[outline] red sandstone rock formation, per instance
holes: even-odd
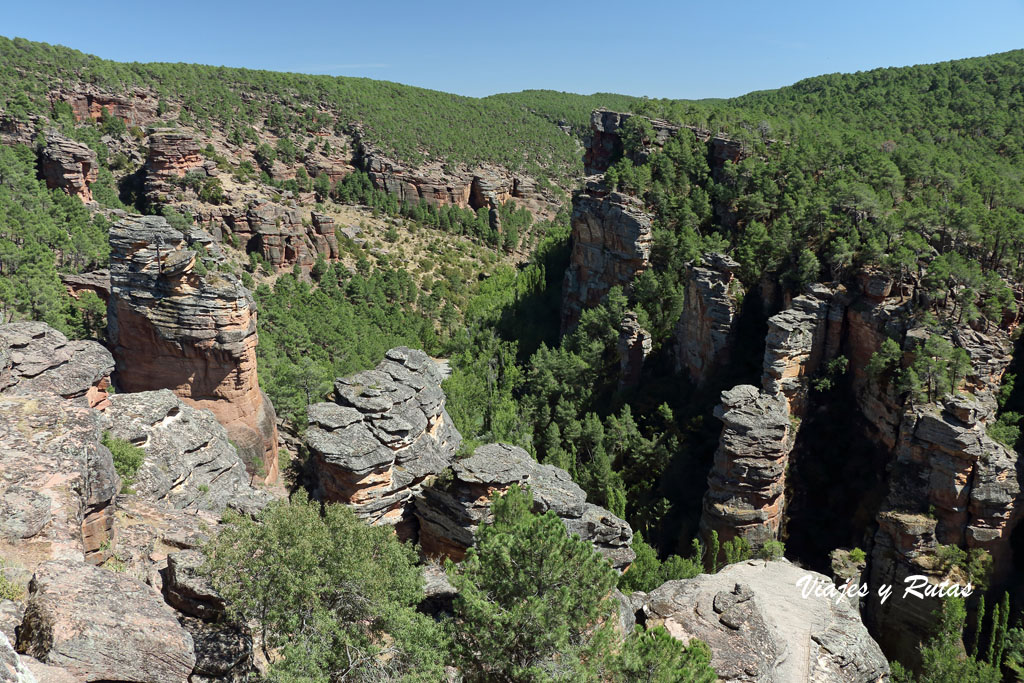
[[[128,217],[111,227],[111,296],[108,305],[108,333],[117,366],[115,381],[122,391],[141,391],[168,388],[195,407],[210,409],[227,430],[251,471],[270,482],[277,478],[277,431],[273,407],[258,386],[256,360],[256,309],[251,295],[233,275],[214,272],[201,276],[193,272],[197,253],[190,250],[185,237],[159,217]]]
[[[122,94],[106,93],[94,88],[73,92],[61,91],[50,93],[50,100],[67,102],[71,107],[77,121],[100,120],[104,108],[112,115],[121,118],[127,125],[138,126],[145,125],[157,118],[158,98],[155,92],[137,88]]]
[[[40,166],[48,188],[61,188],[70,195],[79,197],[84,203],[92,202],[92,194],[88,184],[96,181],[98,173],[97,155],[86,145],[63,138],[51,138],[41,152]]]
[[[204,169],[207,160],[201,155],[198,145],[190,134],[174,131],[158,130],[151,133],[148,140],[148,153],[144,168],[145,176],[144,190],[149,201],[155,203],[167,203],[174,189],[173,183],[190,171],[197,169]]]
[[[635,277],[648,268],[652,239],[652,216],[646,213],[640,200],[617,192],[607,193],[603,186],[591,182],[586,190],[576,193],[573,198],[573,204],[570,263],[564,277],[561,327],[564,334],[576,326],[583,309],[599,305],[613,286],[629,287]]]

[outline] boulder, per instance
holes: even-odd
[[[865,683],[888,680],[889,670],[888,662],[861,622],[856,606],[845,599],[810,596],[804,597],[797,582],[801,580],[831,582],[823,575],[801,569],[785,561],[748,561],[727,566],[716,574],[702,574],[690,579],[667,582],[648,595],[643,609],[647,627],[662,625],[675,637],[685,643],[696,637],[711,646],[713,667],[720,681],[819,681]]]
[[[37,679],[25,665],[14,649],[7,637],[0,632],[0,683],[36,683]]]
[[[179,624],[173,612],[149,586],[127,576],[80,563],[65,560],[47,562],[38,567],[31,583],[27,610],[19,634],[18,649],[46,664],[59,666],[90,681],[137,681],[141,683],[181,683],[191,674],[196,661],[192,637]]]
[[[565,470],[552,466],[540,464],[521,448],[502,444],[492,444],[479,447],[470,457],[455,461],[450,468],[450,476],[446,473],[436,479],[416,497],[415,511],[420,527],[420,544],[425,555],[438,557],[445,556],[459,561],[464,557],[466,549],[474,543],[476,530],[480,523],[490,518],[490,504],[493,498],[517,484],[530,487],[536,512],[553,511],[564,523],[568,531],[591,543],[620,571],[629,565],[636,556],[631,547],[633,531],[628,524],[605,509],[587,502],[585,494]]]
[[[164,594],[167,603],[182,613],[208,621],[216,621],[224,614],[226,605],[224,600],[199,571],[204,561],[202,553],[196,550],[185,550],[168,555],[166,574],[163,584]]]
[[[440,385],[442,378],[436,363],[421,351],[399,347],[388,351],[384,359],[375,369],[338,379],[335,384],[335,402],[316,403],[308,408],[309,426],[306,433],[306,444],[312,455],[312,467],[317,480],[316,493],[322,500],[348,503],[361,518],[371,523],[398,525],[400,534],[410,538],[413,534],[411,498],[428,476],[441,472],[453,459],[462,441],[444,407],[445,397]]]

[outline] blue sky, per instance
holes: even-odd
[[[902,1],[845,3],[816,2],[610,2],[475,0],[471,2],[366,2],[294,0],[131,2],[7,2],[0,19],[0,35],[61,44],[114,60],[187,62],[382,79],[474,96],[536,88],[588,93],[600,91],[673,98],[725,97],[786,85],[811,75],[934,62],[1024,48],[1024,0],[995,0],[987,3]]]

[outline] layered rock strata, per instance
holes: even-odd
[[[571,252],[569,266],[564,276],[561,321],[562,333],[568,332],[576,326],[583,310],[600,304],[611,288],[617,286],[628,288],[636,277],[649,267],[652,242],[652,216],[645,211],[641,200],[616,192],[609,192],[597,183],[591,183],[586,190],[574,194],[571,222]]]
[[[317,478],[316,492],[323,500],[347,503],[362,518],[371,523],[396,525],[402,537],[414,537],[415,531],[410,502],[427,476],[439,473],[453,460],[462,440],[445,409],[445,397],[440,385],[442,378],[436,363],[421,351],[400,347],[388,351],[384,359],[375,369],[338,379],[335,385],[335,402],[316,403],[308,408],[309,426],[305,436]]]
[[[154,203],[166,203],[174,193],[174,184],[187,173],[197,169],[206,174],[205,159],[200,152],[199,146],[190,134],[181,132],[158,130],[150,133],[148,140],[148,152],[144,168],[145,177],[144,188],[147,199]]]
[[[727,364],[732,350],[742,288],[734,274],[740,265],[725,255],[710,252],[703,257],[701,264],[691,264],[687,267],[684,289],[684,306],[675,330],[676,371],[687,373],[694,383],[701,385],[719,369]]]
[[[63,334],[43,323],[27,321],[0,325],[0,391],[9,395],[53,395],[90,407],[103,408],[110,404],[107,390],[114,367],[113,356],[97,342],[81,340],[69,341]]]
[[[146,125],[157,118],[158,98],[155,92],[139,88],[132,89],[123,94],[104,92],[95,87],[77,91],[57,91],[49,94],[51,101],[64,101],[70,105],[77,121],[92,120],[100,120],[104,108],[111,115],[121,118],[127,125],[136,126]]]
[[[277,430],[273,407],[258,386],[256,359],[256,307],[252,296],[233,274],[211,271],[199,276],[195,267],[200,254],[189,247],[196,244],[201,230],[187,236],[171,228],[162,217],[128,217],[111,227],[111,295],[108,304],[108,335],[117,367],[116,382],[120,391],[129,392],[169,389],[191,406],[209,409],[227,431],[252,473],[270,482],[277,478]]]
[[[492,444],[478,447],[471,457],[455,461],[450,467],[451,477],[440,477],[416,496],[415,512],[420,528],[420,546],[428,556],[462,559],[466,551],[474,542],[476,530],[480,523],[490,519],[490,501],[515,484],[529,486],[534,499],[534,509],[538,512],[553,511],[564,523],[568,532],[590,542],[621,572],[633,561],[635,554],[631,549],[632,531],[628,524],[605,509],[587,502],[584,491],[573,482],[569,474],[557,467],[539,464],[521,448],[500,444]]]
[[[769,319],[765,347],[761,388],[741,385],[723,393],[721,405],[715,409],[715,416],[723,421],[723,430],[708,481],[700,525],[702,538],[708,543],[714,531],[722,543],[740,535],[756,549],[767,541],[779,538],[785,511],[785,478],[800,419],[805,414],[811,378],[838,350],[846,298],[822,286],[813,286],[809,293],[793,299],[790,307]]]
[[[134,478],[132,489],[145,499],[175,508],[199,509],[220,512],[229,507],[252,515],[271,501],[269,494],[252,489],[244,463],[229,440],[227,431],[209,411],[193,408],[169,390],[164,390],[112,395],[103,419],[111,436],[139,445],[145,454],[143,463]]]
[[[827,681],[857,683],[873,683],[888,680],[889,668],[887,660],[862,623],[856,605],[847,600],[815,595],[803,596],[798,581],[805,580],[831,586],[830,578],[781,561],[769,562],[750,561],[728,565],[716,574],[701,574],[691,579],[667,582],[647,595],[643,609],[647,627],[662,625],[675,637],[685,643],[696,637],[710,645],[713,666],[720,681]]]
[[[86,145],[68,139],[51,137],[40,153],[40,169],[49,189],[61,189],[70,195],[78,197],[85,203],[90,203],[93,199],[90,187],[98,178],[98,165],[96,153]]]

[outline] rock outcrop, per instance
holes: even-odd
[[[70,296],[78,300],[84,291],[92,291],[104,302],[108,302],[110,289],[110,273],[108,268],[81,274],[59,274],[61,281],[65,286]]]
[[[520,448],[499,443],[478,447],[471,457],[455,461],[450,468],[451,476],[441,475],[417,496],[415,508],[420,527],[420,546],[428,556],[462,559],[467,548],[473,544],[476,530],[480,523],[489,519],[491,501],[514,484],[529,486],[534,499],[534,509],[539,512],[552,511],[561,518],[569,533],[591,542],[620,572],[633,561],[635,554],[631,548],[632,531],[628,524],[605,509],[587,502],[584,491],[573,482],[569,474],[560,468],[540,464]]]
[[[724,425],[709,478],[700,525],[702,537],[708,541],[713,530],[722,542],[741,535],[756,549],[766,541],[779,538],[785,510],[785,478],[800,419],[805,414],[811,380],[822,364],[838,352],[845,299],[828,288],[815,285],[807,294],[796,297],[789,308],[769,318],[765,347],[761,389],[743,384],[722,393],[722,403],[714,412]]]
[[[186,404],[170,390],[164,390],[112,395],[103,419],[111,436],[139,445],[145,453],[143,464],[134,477],[132,489],[143,498],[175,508],[199,509],[220,512],[229,507],[246,513],[254,513],[270,502],[270,495],[251,488],[245,465],[230,441],[226,430],[209,411],[195,408]]]
[[[200,276],[195,267],[201,242],[210,236],[195,229],[187,236],[171,228],[162,217],[127,217],[111,227],[111,295],[108,304],[108,334],[116,364],[115,382],[122,392],[136,392],[168,388],[193,407],[209,409],[226,429],[251,473],[272,482],[277,476],[277,429],[273,407],[258,386],[256,358],[256,309],[254,299],[234,275],[211,270]]]
[[[604,109],[595,109],[591,115],[591,132],[584,156],[585,174],[590,175],[603,173],[619,158],[623,155],[623,147],[620,129],[625,122],[635,114],[615,112]],[[661,147],[682,128],[678,125],[661,119],[649,119],[654,133],[652,145]],[[646,158],[634,159],[634,163],[643,163]],[[705,135],[711,135],[704,130]]]
[[[121,574],[66,560],[46,562],[38,567],[31,582],[27,610],[19,633],[18,650],[48,664],[62,667],[86,680],[135,681],[142,683],[180,683],[188,679],[196,662],[192,638],[179,624],[174,613],[151,587]]]
[[[90,407],[102,408],[109,404],[107,390],[114,367],[113,357],[101,344],[91,341],[69,341],[63,334],[43,323],[26,321],[0,325],[0,391],[6,394],[23,396],[42,395],[53,395]]]
[[[784,561],[748,561],[727,566],[716,574],[703,574],[691,579],[667,582],[647,595],[644,607],[647,627],[662,625],[676,638],[687,644],[691,638],[698,638],[710,646],[713,666],[720,681],[821,681],[855,683],[872,683],[888,680],[889,665],[877,643],[873,641],[861,621],[856,605],[846,600],[811,595],[804,597],[797,582],[803,579],[831,584],[829,577],[802,569]]]
[[[28,668],[16,652],[6,635],[0,632],[0,683],[37,683],[37,679]]]
[[[611,288],[617,286],[628,288],[636,276],[648,268],[652,243],[652,216],[645,211],[641,200],[616,192],[608,193],[599,183],[591,183],[586,190],[574,194],[573,202],[570,263],[564,277],[561,327],[563,333],[570,331],[578,323],[582,310],[600,304]]]
[[[61,137],[51,137],[40,153],[40,169],[48,187],[61,189],[70,195],[79,197],[84,203],[90,203],[93,199],[89,185],[98,179],[98,165],[96,153],[86,145]]]
[[[421,351],[400,347],[389,351],[376,369],[338,379],[335,384],[335,402],[318,403],[309,407],[306,443],[312,455],[312,466],[317,477],[316,494],[324,500],[349,504],[361,518],[371,523],[396,525],[401,536],[411,538],[415,533],[410,501],[428,476],[440,473],[453,460],[462,440],[445,409],[445,396],[440,387],[442,376],[436,363]]]
[[[707,541],[713,532],[717,532],[720,542],[724,543],[738,536],[744,538],[756,549],[769,540],[778,539],[783,520],[785,497],[785,475],[793,438],[790,417],[784,397],[779,394],[768,394],[751,385],[741,385],[722,393],[722,404],[715,408],[714,415],[723,422],[723,429],[708,481],[700,524],[702,537]]]
[[[435,206],[452,205],[476,210],[482,208],[492,209],[509,200],[514,200],[518,206],[529,209],[535,216],[551,219],[557,211],[559,200],[553,192],[539,188],[532,178],[514,174],[501,167],[488,166],[472,169],[454,170],[438,162],[430,162],[415,168],[409,167],[387,156],[363,138],[358,129],[353,132],[357,142],[356,164],[367,173],[375,188],[396,196],[400,202],[415,204],[422,201]]]
[[[148,140],[148,152],[144,168],[145,177],[144,190],[148,201],[156,204],[169,202],[174,190],[174,183],[189,172],[199,168],[205,175],[205,160],[194,138],[188,133],[164,130],[155,130],[150,133]]]
[[[628,310],[620,323],[617,347],[620,363],[620,369],[619,386],[620,390],[634,388],[639,385],[644,363],[651,352],[653,343],[651,335],[639,325],[637,314]]]
[[[64,101],[70,105],[77,121],[92,120],[100,120],[104,108],[111,115],[121,118],[127,125],[134,126],[145,125],[156,119],[159,100],[156,93],[142,88],[132,89],[122,94],[104,92],[95,87],[74,91],[58,91],[50,93],[50,101]]]
[[[733,344],[738,311],[738,301],[743,289],[734,274],[740,264],[723,254],[709,253],[704,256],[700,265],[692,264],[687,267],[684,289],[684,306],[675,330],[676,371],[687,373],[694,383],[701,385],[719,369],[728,363]]]

